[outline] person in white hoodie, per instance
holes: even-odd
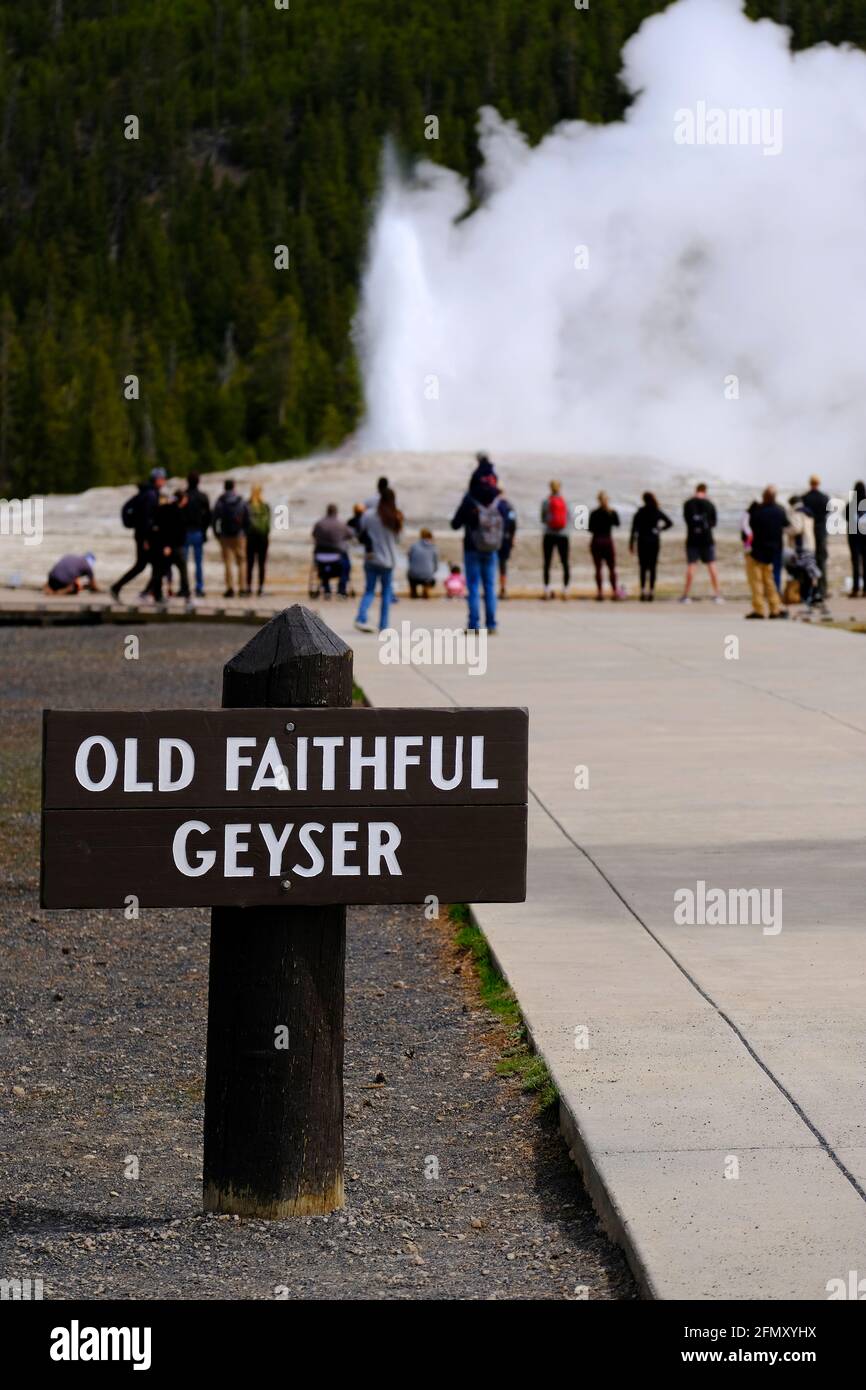
[[[789,523],[785,533],[786,555],[786,568],[800,586],[802,601],[808,611],[817,605],[825,616],[829,613],[823,591],[823,578],[816,552],[816,528],[813,514],[800,495],[789,497],[790,514]]]

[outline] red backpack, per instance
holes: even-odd
[[[546,524],[548,529],[558,531],[566,528],[568,519],[567,505],[561,494],[552,494],[548,499]]]

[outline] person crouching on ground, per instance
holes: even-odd
[[[752,537],[750,574],[752,602],[752,611],[745,616],[750,619],[763,619],[765,615],[765,603],[769,608],[770,619],[787,618],[789,613],[783,608],[774,577],[774,565],[781,554],[785,529],[788,525],[788,518],[784,508],[777,503],[775,488],[768,486],[763,493],[761,502],[750,510]]]
[[[817,561],[814,517],[801,496],[793,495],[788,499],[791,510],[790,523],[784,537],[788,547],[786,567],[796,581],[800,591],[800,598],[808,613],[817,605],[824,616],[830,615],[823,594],[823,577]]]
[[[484,455],[479,455],[477,465],[470,478],[469,485],[450,523],[453,530],[464,529],[463,555],[468,597],[468,631],[478,631],[480,627],[480,592],[483,587],[486,630],[496,632],[497,616],[497,558],[505,533],[508,507],[501,495],[494,466]]]
[[[59,559],[49,572],[43,593],[57,596],[77,594],[82,588],[88,588],[93,592],[99,592],[94,576],[95,556],[89,552],[84,555],[66,554]]]
[[[609,504],[608,495],[602,490],[597,494],[598,506],[589,516],[588,527],[591,537],[590,549],[594,565],[597,590],[596,601],[603,601],[603,565],[607,565],[612,593],[612,599],[617,600],[619,596],[617,585],[615,548],[612,532],[620,523],[618,513]]]
[[[448,600],[455,599],[462,599],[466,597],[466,586],[460,565],[452,564],[444,583],[445,596]]]
[[[420,591],[422,598],[429,599],[431,591],[435,585],[439,558],[432,531],[424,527],[420,532],[420,537],[410,548],[408,558],[408,580],[411,598],[415,599]]]

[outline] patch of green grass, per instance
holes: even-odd
[[[353,705],[359,705],[366,706],[367,702],[365,694],[360,686],[353,680],[352,699]]]
[[[497,1067],[498,1075],[517,1077],[524,1092],[535,1094],[539,1111],[545,1111],[559,1098],[545,1061],[530,1047],[527,1031],[515,995],[496,967],[486,938],[472,920],[467,904],[453,904],[448,909],[448,916],[454,930],[454,940],[459,950],[470,959],[482,1005],[499,1018],[508,1036],[508,1041]]]

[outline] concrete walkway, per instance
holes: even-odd
[[[866,782],[866,638],[793,623],[744,623],[742,605],[514,604],[502,610],[502,630],[489,644],[487,674],[476,677],[454,667],[382,666],[376,637],[352,632],[352,610],[327,604],[322,616],[354,646],[356,678],[375,705],[522,704],[530,707],[530,846],[528,902],[477,907],[477,915],[561,1092],[563,1126],[607,1226],[624,1245],[646,1292],[664,1299],[825,1299],[827,1281],[866,1271],[866,960],[864,821]],[[765,925],[676,925],[674,893],[702,882],[708,889],[767,889]],[[391,620],[454,627],[464,619],[462,605],[401,601]],[[771,903],[781,904],[781,931],[773,929]]]

